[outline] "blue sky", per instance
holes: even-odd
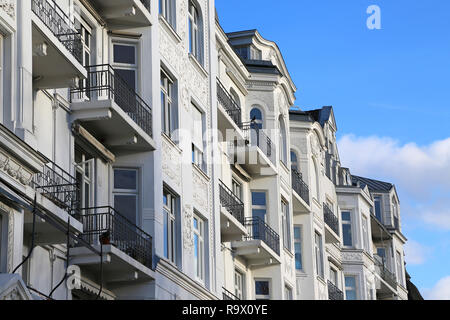
[[[291,75],[298,88],[296,105],[303,109],[310,109],[326,105],[333,105],[339,130],[338,135],[342,163],[356,173],[396,183],[401,199],[403,231],[410,241],[407,248],[407,268],[417,286],[428,298],[450,298],[450,129],[450,0],[388,0],[349,0],[345,1],[325,0],[286,0],[282,1],[256,0],[215,0],[221,24],[226,32],[257,28],[264,38],[277,42],[282,52]],[[378,5],[381,10],[382,30],[369,30],[365,24],[369,15],[365,12],[369,5]]]

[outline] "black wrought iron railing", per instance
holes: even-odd
[[[247,240],[261,240],[269,246],[276,254],[280,255],[280,242],[279,235],[268,225],[264,221],[258,217],[253,217],[251,218],[245,218],[245,222],[244,224],[247,229],[248,235],[244,237]]]
[[[150,10],[151,0],[140,0],[141,2],[148,11],[150,12]]]
[[[221,82],[217,79],[217,97],[219,102],[225,110],[227,113],[238,126],[241,124],[242,118],[242,113],[241,109],[232,96],[227,91]]]
[[[275,158],[276,157],[275,146],[271,139],[264,133],[263,129],[261,129],[257,123],[250,122],[246,123],[241,123],[240,127],[244,134],[245,139],[253,146],[257,146],[269,159],[274,165],[276,161]]]
[[[53,162],[49,162],[43,167],[43,171],[36,174],[33,177],[30,184],[33,188],[41,192],[46,197],[60,207],[64,209],[72,215],[77,208],[79,201],[78,197],[79,195],[79,186],[77,180],[70,174]]]
[[[235,217],[243,226],[244,222],[244,205],[242,201],[221,181],[219,181],[219,185],[220,201],[222,206],[227,209],[229,213],[231,213],[233,217]]]
[[[309,188],[307,184],[303,181],[301,173],[294,169],[291,170],[292,182],[292,186],[294,190],[308,205],[310,204],[309,193]]]
[[[344,295],[342,291],[334,284],[330,281],[327,282],[328,286],[328,292],[329,300],[344,300]]]
[[[77,218],[83,223],[83,230],[82,239],[92,245],[102,244],[107,245],[109,244],[114,246],[150,269],[152,265],[152,237],[134,224],[111,207],[105,206],[103,207],[97,207],[80,209]]]
[[[231,301],[240,300],[237,296],[225,288],[223,286],[222,290],[223,288],[223,300]]]
[[[397,283],[396,277],[393,272],[390,271],[387,265],[387,263],[385,257],[382,257],[374,253],[375,269],[376,271],[380,276],[385,281],[394,288],[396,287]]]
[[[87,66],[88,76],[86,80],[80,82],[79,88],[71,89],[71,100],[81,100],[87,97],[91,99],[109,99],[114,100],[121,109],[125,111],[132,120],[143,129],[146,133],[152,137],[152,111],[149,105],[131,88],[127,84],[117,72],[108,64]]]
[[[338,217],[334,214],[331,208],[325,203],[323,203],[323,208],[324,220],[327,225],[338,235],[339,235],[339,221]]]
[[[50,30],[53,34],[75,58],[78,62],[82,63],[83,48],[82,43],[81,35],[74,26],[72,21],[55,2],[54,0],[32,0],[32,5],[31,3],[32,10],[39,18]]]

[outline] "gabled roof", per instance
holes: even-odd
[[[363,184],[368,186],[369,190],[372,192],[390,192],[394,185],[390,183],[372,179],[352,175],[352,183],[356,184],[357,183]]]

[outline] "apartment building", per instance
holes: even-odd
[[[212,1],[202,0],[1,0],[0,11],[0,299],[168,299],[287,299],[407,299],[402,245],[407,241],[400,229],[400,204],[394,185],[351,175],[349,170],[341,167],[336,141],[337,127],[332,107],[308,111],[293,109],[296,89],[277,44],[264,38],[255,30],[224,33]]]

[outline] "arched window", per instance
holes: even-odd
[[[291,162],[291,170],[295,171],[299,173],[300,172],[299,167],[298,158],[296,153],[292,148],[290,152]]]
[[[250,118],[251,122],[259,129],[262,129],[263,127],[263,119],[261,110],[255,107],[255,108],[252,109],[250,113]]]
[[[189,0],[189,10],[188,14],[189,18],[189,53],[193,55],[201,64],[202,62],[202,45],[203,41],[202,36],[202,25],[200,13],[197,3],[192,0]]]
[[[286,130],[283,118],[281,115],[279,118],[279,144],[280,160],[285,164],[287,164],[287,141],[286,136],[287,138]]]

